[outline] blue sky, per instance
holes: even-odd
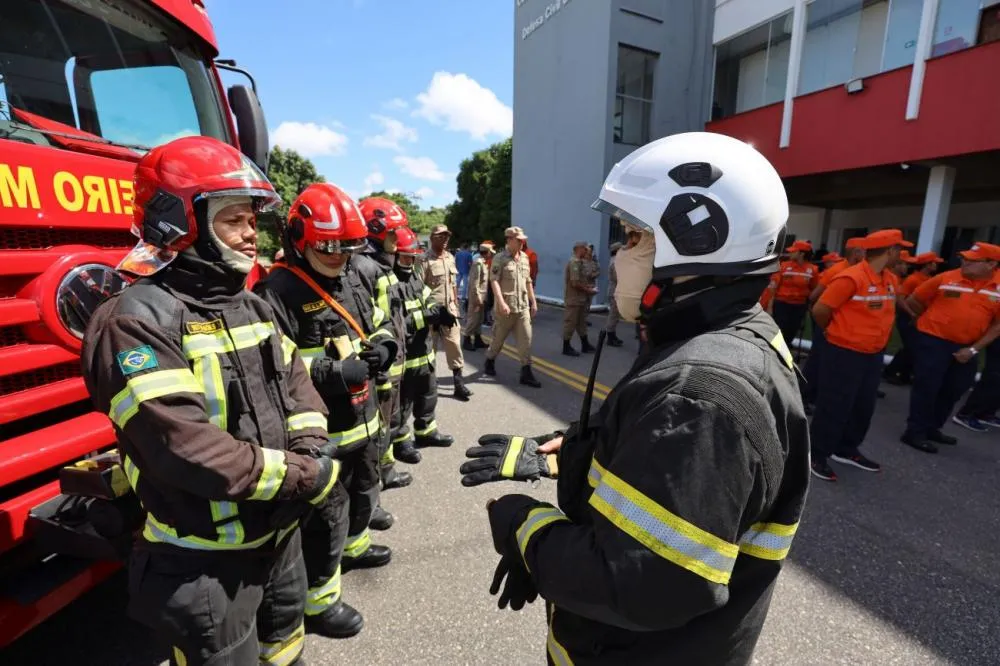
[[[218,0],[205,3],[215,27],[222,58],[232,58],[255,75],[274,145],[295,149],[309,157],[325,177],[357,197],[378,188],[421,194],[423,206],[444,205],[455,199],[455,176],[462,158],[511,134],[512,116],[514,0]]]

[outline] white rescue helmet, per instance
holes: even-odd
[[[787,195],[779,175],[767,159],[747,143],[717,133],[691,132],[665,137],[640,147],[614,166],[592,208],[620,219],[624,224],[654,233],[656,247],[653,268],[653,279],[701,275],[733,276],[771,273],[777,270],[789,213]]]

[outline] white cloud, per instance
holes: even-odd
[[[434,196],[435,192],[429,187],[425,186],[416,190],[415,193],[416,195],[425,200],[430,198]]]
[[[513,118],[512,109],[500,101],[492,90],[482,87],[478,82],[464,74],[453,74],[446,72],[436,72],[427,90],[417,96],[419,108],[413,112],[414,116],[422,117],[435,125],[444,126],[447,130],[467,133],[475,139],[483,140],[492,135],[506,137],[512,134]]]
[[[408,102],[400,98],[395,98],[383,104],[384,107],[391,110],[406,110],[409,106]]]
[[[442,172],[434,161],[428,157],[398,156],[394,158],[394,163],[400,168],[403,173],[422,180],[443,181],[448,177]]]
[[[385,182],[384,176],[378,169],[368,174],[364,180],[364,189],[363,187],[364,194],[369,194]]]
[[[348,139],[345,135],[337,132],[329,127],[310,122],[284,121],[271,134],[271,145],[295,151],[306,157],[331,156],[341,155],[345,153]]]
[[[364,138],[364,145],[388,149],[403,152],[402,142],[416,142],[418,138],[417,131],[396,119],[375,114],[370,116],[381,125],[383,131],[379,134]]]

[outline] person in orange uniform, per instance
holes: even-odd
[[[537,277],[539,268],[538,261],[538,255],[534,250],[529,248],[526,240],[523,247],[523,250],[527,256],[529,261],[529,276],[532,283],[533,287],[537,286]]]
[[[976,356],[1000,335],[1000,281],[996,272],[1000,259],[1000,246],[981,242],[960,253],[963,262],[959,269],[943,272],[923,282],[907,299],[907,304],[917,317],[914,339],[914,380],[906,429],[901,438],[902,442],[927,453],[937,453],[937,444],[955,445],[957,438],[940,432],[959,399],[973,384],[978,365]]]
[[[906,385],[912,382],[913,357],[912,353],[914,324],[913,323],[913,314],[906,303],[906,299],[921,284],[932,277],[937,271],[938,265],[944,261],[934,252],[926,252],[909,259],[909,263],[914,267],[913,272],[904,279],[900,288],[897,301],[896,324],[902,344],[885,370],[884,378],[888,383],[896,385]]]
[[[893,328],[898,280],[888,267],[897,260],[902,246],[911,246],[899,230],[885,229],[866,236],[862,246],[867,255],[865,260],[840,272],[829,284],[812,310],[814,320],[824,333],[825,341],[819,360],[819,383],[814,416],[810,427],[812,454],[811,469],[815,477],[836,482],[836,475],[829,465],[829,460],[874,472],[880,471],[880,465],[861,454],[859,448],[866,436],[875,408],[882,367],[882,354]]]
[[[822,267],[824,272],[836,264],[844,260],[840,254],[836,252],[826,253],[821,259]]]
[[[797,337],[808,309],[807,302],[812,291],[818,283],[819,271],[815,265],[806,261],[806,254],[813,249],[807,241],[795,241],[786,251],[790,254],[789,259],[781,264],[770,282],[769,289],[772,293],[767,309],[774,319],[788,345]]]
[[[810,351],[803,369],[804,384],[802,388],[802,394],[807,413],[811,414],[816,397],[819,380],[819,357],[825,340],[822,328],[817,325],[813,318],[812,334]],[[863,237],[850,238],[846,243],[844,256],[837,261],[828,266],[819,276],[818,283],[810,295],[808,302],[809,309],[817,302],[831,280],[844,270],[861,262],[864,258],[865,252],[861,245],[863,241]],[[825,264],[829,254],[823,257]]]

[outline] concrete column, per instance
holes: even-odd
[[[956,172],[954,167],[939,165],[933,167],[930,172],[921,221],[916,253],[920,253],[940,250],[950,210]]]
[[[805,0],[795,0],[793,12],[792,31],[790,42],[790,54],[779,145],[780,148],[787,148],[790,144],[790,137],[793,113],[794,99],[797,93],[804,40],[807,26],[806,19],[807,6]]]
[[[926,66],[926,61],[930,56],[936,22],[939,0],[924,0],[917,42],[915,50],[915,59],[912,71],[906,110],[906,120],[913,120],[918,117]]]

